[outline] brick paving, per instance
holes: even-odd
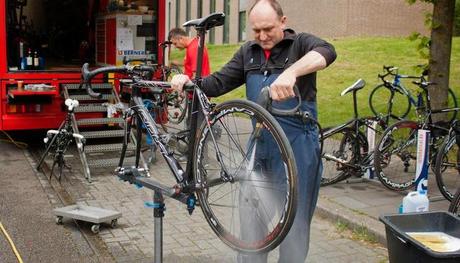
[[[143,203],[152,199],[152,191],[144,188],[140,189],[121,181],[108,169],[92,170],[93,182],[89,183],[85,180],[81,170],[81,165],[78,159],[69,156],[68,160],[74,168],[72,172],[66,172],[61,185],[52,183],[57,191],[65,191],[76,203],[120,211],[123,216],[119,219],[118,226],[112,229],[109,225],[101,225],[99,236],[113,257],[115,262],[153,262],[154,238],[153,212],[151,208],[145,208]],[[218,239],[206,222],[199,207],[195,211],[190,217],[185,205],[167,197],[165,201],[166,209],[163,221],[163,250],[164,262],[235,262],[236,254]],[[382,247],[349,239],[338,232],[334,224],[316,215],[312,225],[310,248],[307,262],[387,262],[387,251]],[[173,185],[173,179],[168,167],[160,157],[158,162],[151,167],[152,175],[163,183]],[[269,262],[277,262],[277,252],[270,253]],[[64,225],[73,223],[73,221],[64,219]]]

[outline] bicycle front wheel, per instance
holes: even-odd
[[[374,88],[370,94],[369,99],[369,105],[371,110],[375,116],[389,116],[396,119],[400,119],[405,118],[408,114],[410,110],[411,106],[410,100],[408,96],[402,92],[402,88],[398,86],[399,87],[394,87],[394,89],[387,87],[382,83]],[[393,99],[390,98],[393,91]]]
[[[289,142],[281,127],[272,115],[258,105],[249,101],[234,100],[217,105],[210,117],[209,123],[203,122],[197,134],[194,150],[194,176],[199,203],[206,219],[213,230],[222,241],[233,249],[246,253],[256,253],[267,252],[273,249],[284,239],[292,224],[296,212],[297,180],[297,170],[294,155]]]
[[[455,134],[452,136],[448,136],[443,144],[439,150],[437,155],[435,169],[436,180],[438,187],[440,191],[447,200],[452,201],[456,190],[460,188],[460,150],[457,143]]]
[[[414,185],[415,181],[416,158],[417,150],[417,136],[418,126],[416,122],[412,121],[400,121],[390,126],[384,133],[378,144],[374,154],[374,165],[376,173],[380,181],[389,189],[398,191],[405,190]]]

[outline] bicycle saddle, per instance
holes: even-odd
[[[362,89],[365,85],[365,81],[362,79],[358,79],[355,83],[347,88],[341,92],[341,96],[343,96],[348,93],[354,91],[356,91]]]
[[[213,13],[205,17],[188,21],[183,24],[183,27],[188,27],[192,26],[198,28],[203,28],[206,30],[208,30],[214,27],[220,26],[224,24],[225,18],[225,14],[221,12],[217,12],[219,13]]]

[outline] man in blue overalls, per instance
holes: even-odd
[[[270,86],[270,95],[275,102],[272,106],[280,108],[293,108],[296,103],[293,90],[294,85],[298,86],[302,99],[302,110],[310,112],[313,117],[317,119],[316,92],[316,71],[323,69],[335,60],[336,54],[333,46],[325,41],[310,34],[304,33],[296,34],[292,29],[286,29],[286,18],[277,0],[258,0],[250,9],[248,15],[251,29],[255,39],[246,43],[237,51],[232,59],[219,71],[202,80],[202,89],[208,96],[216,97],[226,93],[246,83],[246,95],[249,100],[257,101],[260,90],[266,86]],[[314,124],[310,123],[305,124],[299,118],[289,117],[276,117],[289,139],[295,155],[298,173],[298,198],[297,213],[292,227],[289,233],[280,246],[280,262],[304,262],[308,253],[310,230],[310,224],[317,200],[322,169],[320,162],[318,138],[318,133]],[[267,255],[239,255],[239,262],[266,262]],[[176,75],[172,81],[173,88],[181,91],[183,85],[191,80],[184,75]]]

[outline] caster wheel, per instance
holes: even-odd
[[[63,217],[61,216],[56,216],[55,220],[56,224],[60,225],[61,224],[63,223]]]
[[[111,225],[112,228],[115,228],[116,227],[118,222],[117,223],[117,219],[113,219],[115,220],[112,220],[110,225]]]
[[[100,232],[99,231],[100,225],[99,224],[95,224],[97,225],[93,225],[91,228],[91,231],[96,234]]]

